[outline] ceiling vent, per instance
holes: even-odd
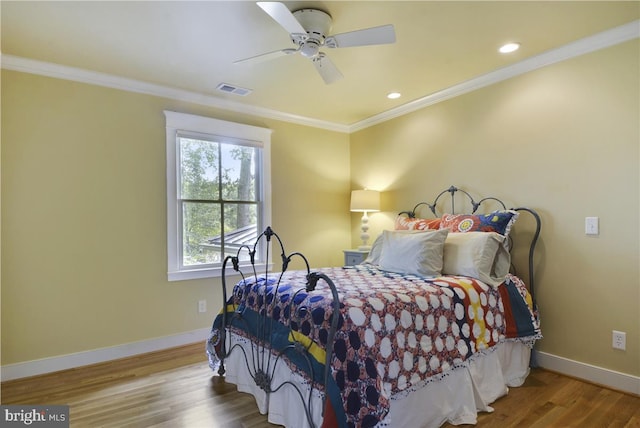
[[[245,96],[251,93],[253,91],[250,89],[244,88],[232,85],[225,83],[221,83],[216,87],[216,91],[217,90],[224,93],[229,93],[241,96]]]

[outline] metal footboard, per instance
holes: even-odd
[[[237,347],[243,357],[248,372],[257,386],[268,395],[274,393],[287,386],[295,388],[303,406],[309,426],[314,426],[312,411],[312,398],[313,388],[309,388],[308,395],[296,384],[290,381],[277,382],[274,378],[274,374],[279,364],[286,364],[283,360],[287,358],[305,362],[311,379],[317,379],[320,373],[315,373],[310,347],[318,345],[308,340],[297,340],[301,337],[293,327],[299,325],[296,321],[306,310],[305,299],[295,299],[302,290],[311,293],[320,285],[329,287],[332,297],[332,309],[331,322],[324,348],[326,355],[324,363],[324,371],[321,375],[322,386],[327,385],[331,372],[334,338],[340,319],[340,304],[338,292],[332,280],[323,273],[312,272],[305,256],[297,252],[287,255],[280,237],[268,226],[252,246],[245,245],[239,248],[235,256],[226,256],[222,268],[223,307],[219,357],[220,361],[218,372],[221,377],[226,373],[225,360]],[[234,307],[233,312],[228,312],[227,276],[241,274],[243,284],[253,281],[254,286],[259,283],[258,295],[263,299],[259,313],[253,320],[255,324],[255,338],[250,341],[249,350],[231,340],[230,325],[235,324],[246,324],[245,313],[246,307],[241,303]],[[299,257],[306,267],[306,287],[297,291],[290,298],[290,310],[288,330],[289,343],[284,346],[275,345],[273,338],[275,327],[281,328],[285,324],[275,320],[270,316],[277,300],[278,289],[290,263],[294,257]],[[267,261],[275,243],[279,248],[282,266],[279,273],[270,273],[267,266],[260,276],[256,267],[257,250],[263,247]],[[251,264],[250,273],[246,275],[240,265],[243,253],[247,253]],[[323,397],[322,408],[324,413],[327,397],[326,388]]]

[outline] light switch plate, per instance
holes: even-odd
[[[599,233],[599,218],[597,217],[586,217],[585,220],[585,234],[588,235],[598,235]]]

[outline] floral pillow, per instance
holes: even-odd
[[[518,212],[511,210],[505,210],[483,215],[445,214],[441,217],[440,229],[448,228],[452,232],[495,232],[504,236],[508,235],[511,228],[518,216]]]
[[[394,230],[436,230],[440,229],[441,218],[434,219],[412,218],[406,217],[401,215],[396,218]]]

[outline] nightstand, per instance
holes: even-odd
[[[351,249],[349,250],[343,250],[344,254],[344,265],[349,266],[359,264],[363,262],[367,257],[370,251],[366,250]]]

